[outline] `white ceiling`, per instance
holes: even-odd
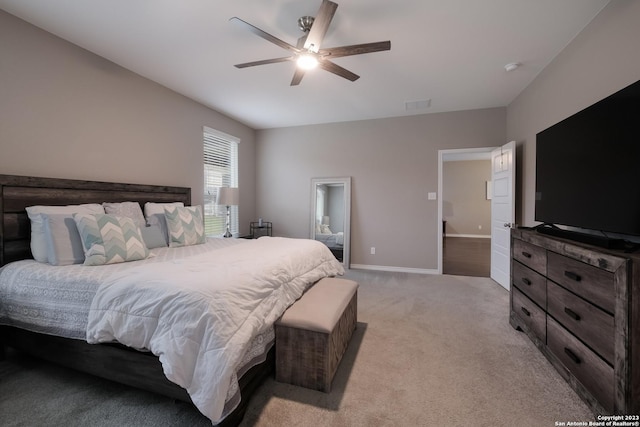
[[[322,47],[329,47],[391,40],[391,51],[334,59],[335,63],[361,76],[359,80],[352,82],[319,69],[308,72],[299,86],[289,87],[295,65],[291,61],[237,70],[233,64],[285,56],[286,51],[249,32],[228,19],[236,16],[293,45],[302,33],[297,27],[297,18],[315,14],[322,0],[0,0],[0,8],[56,35],[257,129],[507,106],[597,14],[610,0],[335,0],[339,5]],[[406,111],[405,102],[431,100],[431,107]],[[523,65],[513,72],[505,72],[504,65],[517,61]]]

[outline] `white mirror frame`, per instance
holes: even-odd
[[[329,185],[342,184],[344,187],[344,225],[343,260],[343,264],[346,269],[348,269],[350,265],[350,222],[351,200],[351,177],[337,177],[335,178],[312,178],[311,183],[311,198],[310,221],[310,238],[315,240],[315,229],[316,197],[316,189],[318,185]]]

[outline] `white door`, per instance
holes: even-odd
[[[515,221],[515,140],[492,151],[492,189],[491,212],[491,278],[508,290],[510,289],[511,250],[510,231]]]

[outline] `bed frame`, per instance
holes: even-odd
[[[191,205],[191,188],[182,187],[130,184],[7,175],[0,175],[0,266],[13,261],[32,258],[30,247],[30,222],[24,208],[34,205],[60,205],[109,202],[138,201],[143,207],[145,202],[172,202],[179,201]],[[165,377],[159,359],[152,354],[139,352],[117,344],[92,345],[83,341],[35,333],[12,327],[0,326],[0,360],[2,355],[2,347],[6,345],[38,357],[81,371],[184,401],[191,402],[186,390],[171,382]],[[258,387],[273,371],[274,363],[273,348],[265,362],[250,369],[239,379],[242,399],[238,407],[218,425],[227,427],[239,424],[243,417],[250,397]]]

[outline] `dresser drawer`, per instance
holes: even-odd
[[[530,331],[539,338],[542,343],[546,343],[546,313],[541,309],[522,293],[517,288],[513,288],[511,293],[512,303],[512,310],[523,322]]]
[[[542,275],[546,275],[547,271],[547,252],[545,249],[518,239],[513,239],[513,246],[512,250],[513,258]]]
[[[546,279],[545,277],[526,267],[518,262],[513,262],[512,269],[512,281],[514,286],[516,287],[540,306],[543,310],[546,309],[547,300]]]
[[[590,393],[596,398],[606,411],[613,412],[614,406],[614,369],[565,329],[551,317],[547,315],[547,344],[549,349]]]
[[[547,286],[548,298],[548,313],[552,316],[567,329],[579,338],[612,365],[615,351],[614,336],[614,317],[602,310],[571,293],[553,282],[549,281]]]
[[[559,284],[610,313],[614,313],[615,299],[614,274],[609,272],[561,255],[549,251],[548,256],[548,278]]]

